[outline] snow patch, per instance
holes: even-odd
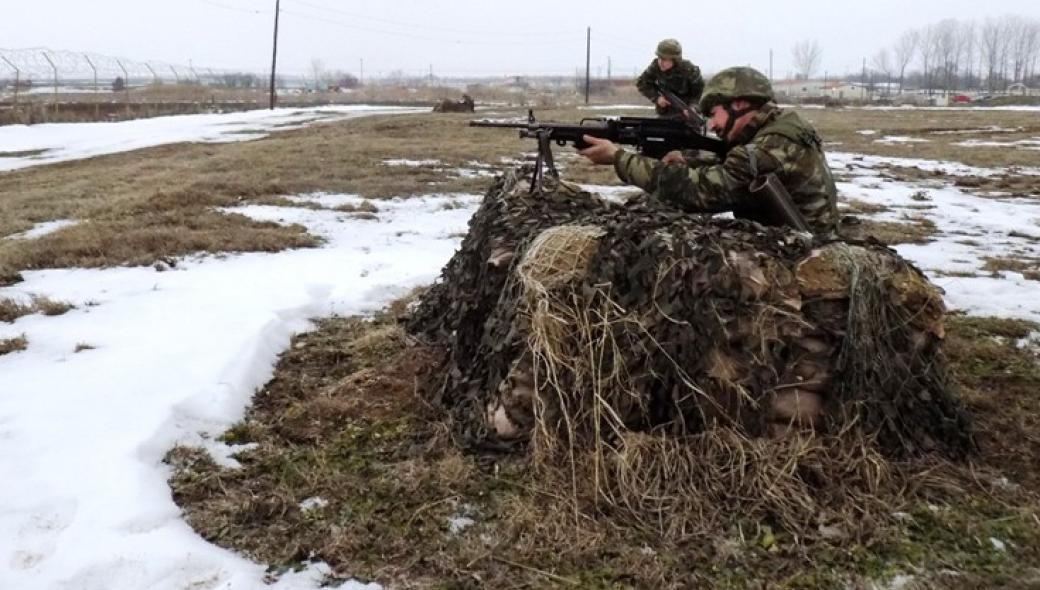
[[[39,155],[22,157],[0,157],[0,172],[33,166],[123,152],[162,145],[185,142],[220,143],[252,140],[263,137],[276,130],[379,114],[423,113],[425,109],[401,107],[378,107],[362,105],[306,108],[278,108],[219,114],[178,115],[116,122],[74,123],[56,123],[0,126],[0,152],[13,153],[47,150]]]
[[[63,316],[23,316],[15,326],[33,344],[22,353],[0,357],[0,435],[5,445],[0,460],[0,559],[0,586],[7,588],[206,589],[249,590],[264,587],[265,567],[204,541],[182,520],[167,483],[170,468],[161,459],[176,444],[200,445],[229,461],[242,448],[222,445],[215,438],[242,417],[253,393],[272,376],[274,362],[293,334],[310,328],[309,317],[371,313],[414,286],[432,281],[454,252],[481,197],[475,195],[449,194],[381,201],[379,221],[360,221],[335,210],[254,206],[235,209],[252,217],[302,224],[325,240],[321,248],[183,258],[173,271],[158,273],[147,266],[101,269],[53,269],[23,272],[24,283],[0,289],[0,297],[39,294],[78,305]],[[316,588],[328,571],[315,563],[302,572],[281,576],[272,590]],[[79,341],[98,346],[87,355],[72,352]],[[379,588],[350,582],[346,588]]]
[[[78,224],[79,220],[57,220],[38,223],[31,229],[21,233],[10,235],[5,239],[18,240],[29,240],[38,238],[57,231],[66,227]]]

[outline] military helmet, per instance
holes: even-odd
[[[663,40],[657,45],[656,52],[657,57],[668,59],[681,59],[682,51],[681,45],[678,40],[669,38]]]
[[[722,104],[727,104],[733,100],[742,99],[757,100],[763,102],[773,100],[774,96],[770,82],[764,74],[750,67],[731,67],[718,72],[705,86],[699,105],[702,113],[709,115],[713,107]]]

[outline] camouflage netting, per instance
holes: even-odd
[[[711,219],[656,206],[647,198],[614,205],[567,183],[532,195],[516,171],[498,178],[473,218],[464,243],[409,319],[409,331],[446,346],[450,353],[435,392],[452,411],[462,440],[471,447],[499,449],[528,445],[538,466],[564,470],[574,491],[670,526],[689,527],[693,521],[659,518],[664,514],[717,514],[720,506],[743,511],[754,497],[792,528],[802,528],[820,513],[819,486],[830,479],[852,485],[829,499],[846,513],[866,514],[879,486],[891,484],[884,457],[901,458],[932,452],[955,459],[970,453],[975,445],[968,418],[950,384],[942,351],[944,308],[940,293],[917,269],[880,243],[825,240],[740,220]]]

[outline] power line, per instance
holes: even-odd
[[[530,42],[504,42],[500,40],[488,41],[476,41],[469,39],[449,39],[425,36],[405,32],[374,28],[346,23],[342,21],[291,10],[282,9],[281,13],[349,29],[375,33],[431,42],[471,46],[475,45],[488,46],[515,46],[530,47]],[[561,46],[574,45],[569,40],[552,43],[538,42],[542,46]]]
[[[292,3],[299,4],[313,8],[353,18],[359,18],[402,27],[417,28],[425,31],[434,30],[471,35],[489,35],[497,37],[506,36],[531,37],[570,35],[575,31],[527,31],[519,32],[513,29],[505,30],[475,29],[460,29],[435,25],[427,23],[411,23],[403,21],[388,19],[350,12],[305,0],[292,0]]]
[[[271,11],[254,9],[248,9],[226,5],[210,0],[200,0],[202,3],[228,10],[259,15],[270,14]]]

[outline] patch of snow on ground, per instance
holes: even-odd
[[[886,165],[913,168],[955,176],[975,176],[988,177],[1007,173],[1009,169],[975,167],[956,162],[910,158],[867,155],[845,152],[829,152],[827,156],[832,168],[853,170],[854,175],[856,169],[868,169]],[[1014,167],[1014,173],[1022,175],[1040,175],[1040,168],[1036,167],[1027,168],[1023,167]]]
[[[212,589],[251,590],[264,587],[265,567],[206,542],[187,526],[171,497],[163,455],[176,444],[221,446],[213,439],[241,417],[254,391],[271,377],[277,354],[286,348],[292,334],[309,328],[309,317],[372,312],[416,285],[430,283],[455,250],[480,197],[456,194],[381,201],[378,221],[360,221],[336,211],[255,206],[237,209],[255,218],[302,224],[325,239],[323,247],[183,259],[173,270],[159,273],[148,267],[97,269],[57,269],[23,272],[25,282],[0,290],[0,297],[39,294],[78,305],[62,316],[27,315],[10,324],[0,324],[0,339],[26,334],[28,349],[0,357],[0,437],[5,451],[0,456],[0,588]],[[322,565],[284,576],[271,589],[315,588],[322,578]],[[80,342],[97,348],[73,353]],[[345,588],[378,588],[354,583]]]
[[[1029,139],[1003,142],[988,140],[983,140],[971,139],[955,143],[952,145],[963,147],[1011,147],[1032,150],[1040,150],[1040,138],[1033,138]]]
[[[653,108],[653,105],[644,104],[634,105],[618,104],[616,105],[598,105],[580,106],[577,110],[648,110]]]
[[[311,204],[330,209],[346,206],[358,206],[366,204],[378,205],[376,201],[362,197],[355,194],[331,194],[322,192],[286,196],[285,198],[292,202],[303,204]]]
[[[76,220],[56,220],[46,222],[38,223],[31,229],[21,233],[10,235],[5,239],[20,240],[26,240],[35,239],[41,237],[59,230],[80,223]]]
[[[968,134],[991,133],[1012,133],[1024,131],[1024,127],[1009,128],[1005,128],[998,125],[992,125],[978,128],[966,129],[956,129],[932,131],[929,133],[932,135],[945,135]]]
[[[403,166],[410,167],[433,166],[440,165],[442,161],[435,159],[412,160],[410,159],[383,159],[382,164],[389,166]]]
[[[859,130],[855,133],[862,135],[868,136],[873,135],[875,135],[879,132],[876,130]]]
[[[1026,258],[1040,258],[1040,202],[1033,199],[1011,198],[997,199],[972,195],[948,184],[938,188],[913,182],[896,181],[882,177],[873,169],[891,158],[862,159],[841,154],[830,154],[831,166],[851,174],[849,181],[837,182],[841,198],[852,198],[891,208],[886,211],[864,217],[881,221],[908,221],[917,217],[930,219],[938,231],[929,244],[902,244],[894,247],[898,252],[922,268],[930,279],[945,290],[947,305],[972,314],[1024,319],[1040,322],[1040,281],[1027,280],[1019,273],[1007,271],[992,275],[982,269],[986,257],[1016,256]],[[937,169],[955,164],[934,161],[929,165]],[[928,201],[917,200],[912,197],[923,190],[927,195]],[[946,276],[950,273],[977,274],[985,276]],[[921,210],[922,205],[934,207]]]
[[[926,139],[906,136],[886,136],[874,140],[874,143],[888,144],[903,143],[922,143],[930,141]]]
[[[39,155],[22,157],[0,157],[0,172],[44,164],[80,159],[162,145],[185,142],[222,143],[257,139],[285,126],[335,121],[369,115],[423,112],[424,109],[397,107],[375,107],[362,105],[303,108],[279,108],[220,114],[179,115],[115,122],[79,123],[58,123],[0,126],[0,152],[14,153],[48,150]]]

